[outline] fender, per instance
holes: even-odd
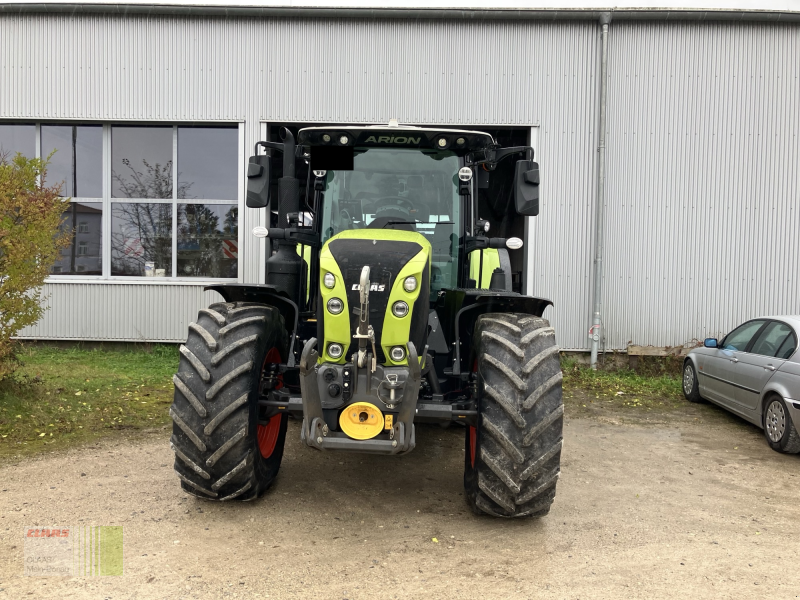
[[[204,286],[204,291],[215,291],[221,295],[226,302],[256,302],[275,307],[284,315],[284,324],[290,340],[288,355],[287,367],[295,367],[294,347],[298,325],[299,311],[298,306],[283,293],[277,291],[274,286],[257,284],[221,284],[217,285]]]
[[[462,356],[461,348],[465,343],[471,349],[474,324],[480,315],[488,313],[521,313],[541,317],[545,309],[554,304],[548,299],[521,295],[517,293],[491,290],[447,290],[444,311],[445,315],[455,313],[447,340],[454,344],[454,360],[451,375],[456,376],[470,372],[469,361],[470,355]]]

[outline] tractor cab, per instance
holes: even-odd
[[[353,170],[315,169],[315,176],[321,176],[320,234],[323,244],[333,236],[347,230],[376,230],[417,232],[431,244],[430,296],[434,302],[439,290],[459,285],[459,244],[465,233],[464,215],[470,213],[459,191],[458,171],[464,164],[464,153],[445,148],[418,147],[422,135],[382,135],[382,130],[374,133],[360,135],[367,140],[382,140],[371,145],[353,147]],[[454,139],[466,147],[466,136]],[[478,141],[491,142],[489,135]]]

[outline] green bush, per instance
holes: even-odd
[[[47,160],[30,159],[18,154],[10,161],[6,156],[0,156],[0,380],[9,375],[16,366],[13,337],[23,328],[34,324],[42,317],[41,292],[45,280],[61,249],[69,246],[73,232],[59,232],[65,200],[59,196],[60,185],[49,187],[45,184]]]

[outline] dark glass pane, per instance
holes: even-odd
[[[112,203],[111,255],[111,275],[116,276],[147,276],[160,277],[171,276],[172,242],[171,238],[172,218],[172,204],[142,203]]]
[[[236,200],[238,196],[237,168],[238,160],[238,128],[188,127],[178,127],[178,174],[179,182],[178,199],[205,199]]]
[[[113,126],[112,131],[112,198],[172,198],[172,147],[173,131],[172,127],[143,127]]]
[[[178,204],[177,277],[237,278],[238,247],[238,209],[236,205]]]
[[[744,324],[729,334],[725,339],[723,349],[727,350],[744,351],[752,338],[764,324],[763,320],[753,321]]]
[[[47,182],[51,184],[63,182],[62,195],[68,197],[79,197],[98,198],[102,196],[102,127],[90,125],[41,125],[41,139],[42,157],[46,157],[55,150],[48,167]]]
[[[759,335],[750,351],[752,353],[767,356],[775,356],[778,350],[786,339],[791,333],[791,329],[787,324],[776,322],[770,322]]]
[[[91,275],[102,275],[102,203],[87,203],[71,202],[63,213],[62,230],[72,232],[72,244],[67,248],[62,250],[60,259],[56,261],[52,269],[52,274]]]
[[[797,346],[797,340],[793,332],[787,338],[783,343],[777,352],[776,357],[782,359],[789,359],[793,355],[796,350]]]
[[[32,124],[0,124],[0,156],[7,154],[7,160],[13,159],[14,155],[18,152],[28,158],[35,158],[35,126]]]

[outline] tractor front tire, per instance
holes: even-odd
[[[475,328],[478,410],[477,427],[467,427],[464,478],[467,500],[474,513],[510,518],[543,516],[548,513],[555,496],[555,490],[560,471],[563,420],[562,375],[554,331],[545,319],[523,314],[489,313],[478,318]]]
[[[285,360],[288,343],[283,318],[276,308],[258,303],[218,303],[199,311],[197,322],[190,324],[187,342],[181,346],[178,372],[174,377],[174,400],[169,412],[173,422],[171,447],[175,454],[175,469],[184,492],[209,500],[253,500],[269,487],[277,475],[283,454],[288,415],[280,414],[259,425],[258,402],[261,374],[265,364]]]

